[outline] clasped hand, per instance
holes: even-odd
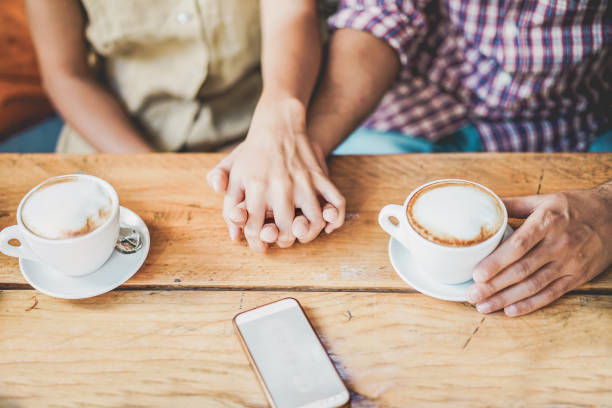
[[[314,240],[324,228],[328,234],[343,225],[345,212],[345,199],[329,178],[323,151],[309,140],[306,127],[306,110],[302,103],[294,99],[272,100],[262,98],[256,108],[250,130],[244,142],[239,145],[207,175],[208,182],[216,192],[225,192],[223,214],[232,240],[239,240],[242,230],[251,249],[263,253],[269,244],[275,243],[282,248],[290,247],[296,239],[303,243]]]

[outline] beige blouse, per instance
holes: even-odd
[[[86,36],[102,64],[106,83],[119,99],[153,146],[160,151],[201,151],[212,150],[246,135],[254,108],[262,88],[259,65],[261,46],[259,11],[259,0],[81,0],[88,17]],[[96,151],[66,124],[56,147],[58,152],[87,153]]]

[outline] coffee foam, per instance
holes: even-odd
[[[21,218],[26,228],[38,236],[49,239],[63,239],[81,236],[93,231],[102,225],[112,215],[113,203],[112,198],[103,186],[91,179],[75,177],[67,177],[53,180],[41,186],[30,195],[22,207]]]
[[[412,227],[422,236],[429,240],[439,244],[450,246],[468,246],[477,244],[486,240],[495,234],[502,226],[504,219],[504,213],[497,199],[487,191],[471,183],[459,182],[441,182],[424,187],[413,196],[408,205],[407,216]]]

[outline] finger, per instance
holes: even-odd
[[[230,209],[229,212],[228,217],[232,223],[238,227],[243,228],[247,222],[248,216],[246,208],[246,203],[243,201],[238,205]]]
[[[260,239],[265,243],[272,244],[276,242],[278,238],[279,232],[277,226],[273,223],[267,223],[263,225],[260,235]]]
[[[222,214],[224,219],[228,226],[230,237],[233,241],[239,240],[240,235],[240,227],[234,224],[230,217],[231,212],[243,201],[244,195],[243,190],[235,187],[230,187],[224,197],[223,210]]]
[[[273,203],[273,211],[274,221],[278,230],[278,238],[276,242],[280,248],[286,248],[290,246],[294,243],[296,238],[291,230],[295,215],[295,208],[293,198],[289,190],[284,188],[284,193],[275,194],[275,199]]]
[[[315,174],[313,177],[313,182],[315,187],[322,197],[336,209],[337,213],[335,220],[327,225],[325,229],[328,234],[342,226],[345,218],[346,204],[346,200],[333,183],[326,177],[320,174]]]
[[[208,172],[207,176],[207,180],[210,187],[217,193],[222,193],[226,191],[229,179],[229,173],[219,168],[215,168]]]
[[[500,272],[488,281],[476,283],[469,288],[466,293],[466,297],[470,303],[475,304],[479,303],[490,297],[496,293],[514,284],[522,281],[526,279],[532,274],[537,271],[543,266],[552,260],[553,256],[549,247],[543,247],[540,243],[526,255]]]
[[[329,174],[328,166],[327,165],[324,154],[322,149],[318,143],[311,143],[313,153],[319,165],[327,177]]]
[[[241,234],[242,230],[241,228],[231,224],[228,226],[230,238],[233,242],[237,242],[240,241]]]
[[[300,242],[305,239],[308,233],[309,227],[309,223],[304,215],[298,215],[294,220],[292,226],[292,231],[294,235]]]
[[[229,175],[235,159],[238,149],[237,147],[227,156],[220,162],[211,170],[207,174],[207,180],[209,185],[215,192],[220,193],[225,192],[228,186],[229,179]]]
[[[558,279],[551,283],[545,288],[533,296],[530,297],[508,306],[504,308],[504,312],[509,316],[512,317],[524,315],[541,308],[553,302],[571,289],[572,277],[567,275]]]
[[[547,230],[557,222],[557,218],[561,216],[553,212],[543,210],[534,212],[514,233],[495,250],[475,267],[473,274],[474,281],[479,282],[484,282],[489,280],[507,267],[521,258],[535,246],[545,235]]]
[[[325,222],[323,218],[321,208],[317,198],[314,194],[309,194],[302,197],[300,200],[295,201],[302,211],[308,222],[307,233],[298,238],[298,240],[303,243],[309,242],[316,238],[325,226]]]
[[[502,200],[507,210],[508,216],[510,218],[526,218],[533,213],[539,204],[544,200],[546,196],[542,195],[532,195],[534,196],[515,197],[503,198]]]
[[[337,219],[338,215],[338,211],[332,204],[328,203],[326,203],[323,208],[323,217],[326,222],[331,223],[335,222]]]
[[[263,189],[256,185],[252,185],[245,191],[248,219],[244,229],[244,233],[251,249],[255,252],[264,252],[267,246],[260,238],[260,234],[265,220],[266,206],[263,198],[264,196]]]
[[[481,313],[488,313],[496,311],[521,300],[534,295],[539,292],[553,281],[559,277],[560,272],[558,263],[550,263],[540,269],[531,276],[524,280],[498,293],[482,302],[477,305],[477,310]]]

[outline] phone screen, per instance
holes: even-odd
[[[275,405],[279,407],[329,407],[340,406],[348,401],[349,394],[298,303],[295,299],[289,298],[254,309],[236,316],[235,323]]]

